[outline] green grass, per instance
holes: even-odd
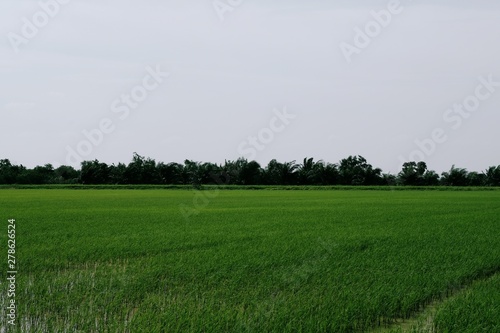
[[[441,302],[436,302],[429,307],[415,318],[409,321],[404,322],[391,329],[381,329],[377,332],[384,333],[434,333],[438,332],[447,333],[453,333],[458,332],[462,333],[495,332],[500,332],[500,274],[498,273],[488,278],[476,281],[469,286],[455,293]]]
[[[375,186],[327,185],[309,185],[305,186],[299,185],[220,185],[200,185],[202,190],[212,190],[216,189],[231,190],[328,190],[344,190],[397,191],[429,190],[432,191],[500,191],[500,187],[488,186],[482,186],[478,187],[474,186],[403,186],[399,185],[393,186]],[[113,189],[146,190],[156,189],[181,190],[190,190],[194,188],[193,185],[116,185],[106,184],[102,185],[74,184],[55,184],[35,185],[11,184],[9,185],[0,185],[0,190],[5,189],[63,189],[86,190],[90,189],[97,190]]]
[[[18,304],[18,324],[16,332],[361,332],[416,314],[431,302],[440,299],[472,282],[489,276],[500,269],[500,240],[499,236],[500,191],[283,191],[264,191],[112,190],[39,190],[0,190],[0,201],[4,230],[0,235],[0,245],[7,242],[7,218],[16,218],[18,273],[16,300]],[[0,273],[3,282],[7,270],[5,262]],[[5,308],[5,297],[0,297],[0,312]],[[5,316],[0,313],[0,327],[5,327]],[[0,291],[5,296],[5,283]]]
[[[434,321],[439,331],[448,333],[455,332],[471,333],[484,332],[500,332],[500,274],[497,274],[488,280],[476,282],[471,288],[457,296],[444,303],[438,310]]]

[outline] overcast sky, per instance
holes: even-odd
[[[86,160],[98,159],[107,163],[129,162],[133,152],[165,162],[182,162],[186,159],[219,163],[241,157],[253,158],[265,166],[272,158],[288,161],[312,157],[335,163],[350,155],[363,155],[373,165],[394,173],[400,170],[403,159],[423,158],[431,169],[442,172],[453,165],[477,172],[500,163],[500,60],[500,3],[493,1],[401,1],[399,5],[390,1],[238,0],[143,0],[139,1],[69,0],[1,0],[0,8],[0,157],[31,167],[47,163],[79,165],[77,155]]]

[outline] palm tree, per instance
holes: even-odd
[[[269,163],[264,172],[265,182],[272,185],[292,185],[296,184],[296,171],[298,166],[295,161],[282,163],[278,162],[274,159],[269,162]]]
[[[468,182],[468,173],[466,169],[462,168],[457,168],[453,165],[450,170],[449,172],[443,172],[442,174],[441,181],[443,185],[450,186],[466,186]]]
[[[491,186],[500,186],[500,165],[498,166],[492,166],[487,169],[485,173],[486,177],[486,185]]]
[[[310,185],[314,183],[316,174],[317,168],[315,168],[316,163],[314,163],[313,158],[304,158],[303,163],[297,167],[298,173],[299,183],[302,185]]]

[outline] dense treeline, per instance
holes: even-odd
[[[153,159],[144,157],[134,153],[132,161],[128,164],[108,165],[97,160],[82,162],[80,171],[70,166],[62,166],[55,168],[49,164],[29,169],[21,165],[13,165],[8,159],[0,160],[0,184],[180,184],[198,186],[203,184],[248,185],[395,185],[430,186],[442,185],[447,186],[500,186],[500,165],[490,167],[484,172],[470,172],[465,169],[453,167],[440,175],[434,171],[428,170],[425,162],[408,162],[403,164],[402,169],[397,175],[382,173],[381,169],[375,168],[361,156],[350,156],[342,160],[337,164],[333,164],[306,158],[301,163],[289,162],[281,163],[275,160],[270,161],[266,167],[262,167],[259,163],[242,159],[227,161],[223,164],[203,163],[187,160],[182,164],[157,162]]]

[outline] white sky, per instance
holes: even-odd
[[[492,1],[419,1],[401,0],[401,13],[393,15],[390,23],[348,62],[339,47],[342,42],[354,44],[355,27],[363,28],[374,19],[370,12],[386,9],[390,1],[240,0],[220,19],[212,0],[140,0],[68,0],[47,23],[14,50],[12,35],[23,36],[24,19],[43,18],[39,1],[1,0],[0,5],[0,157],[31,167],[48,163],[67,164],[67,147],[74,149],[86,138],[81,131],[96,129],[103,118],[111,119],[115,130],[103,137],[102,143],[92,146],[86,160],[98,159],[108,163],[129,162],[134,152],[165,162],[181,162],[185,159],[219,163],[241,157],[238,147],[267,127],[274,116],[273,110],[286,110],[296,117],[254,156],[264,166],[272,158],[288,161],[312,157],[335,163],[350,155],[363,155],[373,165],[393,174],[400,170],[402,156],[407,159],[418,147],[414,141],[431,138],[434,129],[441,128],[448,140],[436,144],[433,152],[424,156],[429,168],[442,173],[453,165],[479,171],[500,163],[500,85],[458,126],[457,118],[442,119],[447,109],[475,94],[481,76],[500,82],[500,3]],[[148,73],[146,68],[158,66],[171,75],[123,120],[110,108],[113,102],[139,85]],[[48,4],[57,0],[41,0]]]

